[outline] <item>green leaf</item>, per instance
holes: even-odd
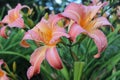
[[[1,20],[3,16],[5,11],[5,7],[3,7],[0,15],[0,20]]]
[[[116,72],[112,75],[105,80],[113,80],[113,78],[120,75],[120,70]]]
[[[40,67],[42,72],[44,72],[44,74],[46,77],[47,78],[50,80],[54,80],[53,79],[51,75],[51,71],[42,64],[41,65]]]
[[[25,56],[19,53],[10,51],[0,51],[0,54],[13,55],[15,55],[23,58],[28,61],[29,61]]]

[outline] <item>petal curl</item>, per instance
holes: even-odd
[[[60,39],[60,37],[64,36],[65,37],[69,38],[70,37],[69,34],[66,33],[65,29],[57,26],[55,27],[58,27],[52,34],[53,37],[52,38],[50,41],[50,45],[51,44]]]
[[[85,6],[81,4],[74,3],[70,3],[65,9],[63,13],[61,13],[62,15],[68,18],[72,19],[79,24],[84,24],[85,25],[86,24],[93,19],[99,10],[102,6],[102,4],[98,6],[94,5],[95,6]]]
[[[64,18],[63,16],[59,15],[50,14],[48,20],[47,20],[43,18],[41,20],[35,27],[39,28],[40,30],[46,28],[49,28],[54,29],[56,24],[57,24],[58,21]],[[34,28],[33,27],[33,29],[34,29]],[[42,30],[42,31],[43,31],[44,30]]]
[[[42,62],[45,58],[46,46],[42,46],[44,47],[40,47],[35,50],[32,54],[30,58],[30,61],[31,65],[28,70],[27,72],[27,76],[29,80],[33,75],[40,73],[40,66]]]
[[[54,14],[50,14],[49,17],[48,22],[52,24],[51,25],[53,28],[56,24],[57,26],[57,22],[62,19],[64,19],[64,17],[59,14],[55,15]]]
[[[57,50],[55,46],[51,46],[47,49],[46,54],[46,58],[48,62],[53,68],[58,69],[62,69],[63,68],[61,59],[60,58],[58,54]]]
[[[6,15],[1,22],[5,23],[9,23],[9,19],[8,15]]]
[[[2,65],[3,63],[4,65],[4,60],[2,59],[0,59],[0,74],[1,72],[0,80],[9,80],[9,78],[7,76],[5,71],[4,70],[3,71],[1,67]]]
[[[102,31],[98,30],[94,30],[93,33],[89,34],[90,37],[93,38],[94,41],[98,49],[98,52],[95,56],[94,54],[94,58],[99,58],[101,53],[102,52],[103,52],[107,45],[107,41],[106,37]]]
[[[43,31],[44,33],[45,29],[50,29],[48,25],[50,25],[47,20],[46,21],[43,17],[41,20],[32,30],[39,33],[39,31]]]
[[[8,37],[6,33],[6,28],[8,27],[4,26],[0,29],[0,36],[4,37],[2,38],[7,38]]]
[[[63,13],[61,13],[62,15],[68,18],[72,19],[78,23],[79,23],[79,21],[81,17],[81,16],[83,13],[83,5],[74,3],[70,3],[65,9]],[[83,16],[84,16],[84,15],[83,14]]]
[[[85,6],[84,11],[86,13],[85,17],[82,18],[86,21],[84,21],[85,23],[83,24],[88,24],[88,22],[92,20],[99,11],[102,6],[102,4],[98,6],[94,5],[95,6]]]
[[[30,31],[26,32],[20,44],[22,45],[20,46],[26,47],[26,48],[30,46],[26,41],[27,40],[33,40],[37,42],[41,42],[39,41],[41,40],[39,35],[34,31],[32,30],[28,30]]]
[[[93,22],[95,22],[94,27],[95,28],[99,28],[103,26],[107,26],[106,25],[111,27],[112,30],[114,30],[114,29],[111,23],[104,17],[98,17],[100,18],[96,18]]]
[[[81,33],[86,33],[86,32],[82,27],[77,24],[74,23],[70,28],[69,34],[70,34],[71,39],[75,42],[76,41],[76,37]]]

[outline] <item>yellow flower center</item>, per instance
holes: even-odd
[[[50,40],[52,39],[52,30],[50,28],[46,27],[39,29],[38,30],[39,34],[42,40],[45,45],[55,45],[57,43],[54,43],[50,44]]]
[[[79,25],[87,31],[90,32],[92,31],[95,24],[95,21],[90,18],[90,16],[86,17],[85,19],[81,20],[80,21]]]

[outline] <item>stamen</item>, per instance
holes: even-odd
[[[50,39],[51,41],[52,35],[51,30],[45,29],[45,31],[44,32],[39,29],[39,33],[40,37],[45,44],[49,44]]]

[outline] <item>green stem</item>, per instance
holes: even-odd
[[[5,68],[8,73],[6,73],[10,76],[12,76],[10,77],[14,80],[18,80],[15,75],[15,74],[12,73],[14,72],[11,72],[7,64],[6,63]]]
[[[87,36],[83,34],[79,39],[78,41],[72,44],[71,42],[70,48],[70,52],[72,57],[73,57],[74,61],[78,61],[78,58],[76,54],[74,52],[73,54],[72,47],[74,46],[81,43],[86,37]]]
[[[85,63],[83,62],[74,62],[74,80],[81,80],[81,75],[82,77],[83,70]]]
[[[35,22],[36,24],[39,20],[41,13],[41,11],[37,5],[35,5],[35,8],[37,12],[37,20],[36,18]]]
[[[68,44],[63,41],[61,41],[62,44],[68,46],[69,48],[70,53],[72,57],[74,60],[74,61],[78,61],[78,58],[76,54],[72,51],[72,47],[76,45],[81,43],[86,37],[87,36],[83,34],[79,39],[80,40],[76,40],[78,41],[72,44],[71,40],[70,43],[71,44]]]

